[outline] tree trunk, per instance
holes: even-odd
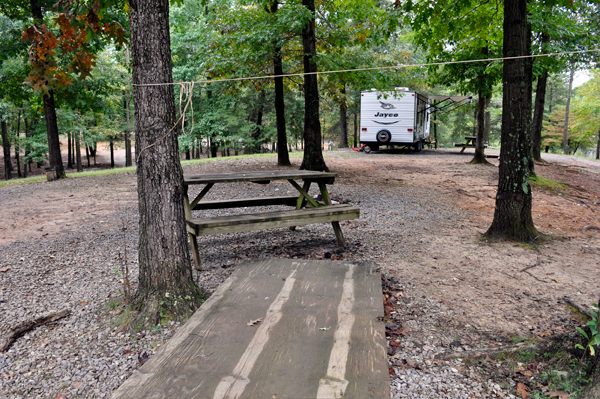
[[[70,131],[68,134],[67,132],[68,148],[68,156],[67,167],[68,169],[72,169],[73,165],[72,160],[72,155],[73,151],[71,143],[71,138],[72,134]]]
[[[339,148],[348,148],[348,131],[347,112],[347,108],[346,89],[344,84],[341,91],[342,97],[342,101],[340,105],[340,122],[341,126],[340,137],[340,141]]]
[[[487,160],[485,158],[484,149],[485,151],[484,141],[485,119],[485,110],[486,99],[483,94],[483,90],[479,89],[479,96],[477,104],[476,121],[477,130],[476,134],[475,147],[475,153],[474,157],[471,161],[471,163],[478,164],[488,164]]]
[[[75,134],[74,132],[75,140],[75,145],[76,165],[78,173],[83,171],[81,155],[81,145],[80,141],[81,137],[81,133],[80,132],[76,132]]]
[[[595,159],[600,159],[600,128],[598,132],[598,137],[596,151],[596,155]]]
[[[273,64],[274,62],[275,102],[277,137],[277,142],[278,166],[291,166],[288,150],[285,117],[284,90],[283,77],[282,78],[283,72],[280,46],[276,46]]]
[[[302,0],[303,6],[307,8],[311,15],[311,19],[307,22],[302,31],[303,46],[304,58],[303,56],[304,72],[304,88],[305,104],[304,127],[304,152],[303,161],[300,167],[301,170],[328,171],[327,167],[324,160],[321,147],[321,128],[319,114],[319,98],[317,77],[316,50],[315,19],[315,4],[314,0]]]
[[[97,144],[95,141],[91,147],[90,145],[90,152],[93,158],[94,164],[95,167],[97,164],[96,158],[97,150]]]
[[[130,107],[131,101],[130,80],[130,76],[131,75],[127,74],[127,85],[128,87],[125,94],[125,117],[126,115],[127,128],[125,132],[125,166],[127,167],[132,166],[132,158],[131,137],[131,132],[130,128],[131,124]],[[129,52],[129,48],[125,46],[126,65],[129,70],[129,59],[130,61]]]
[[[565,113],[565,120],[563,132],[563,153],[567,155],[570,153],[568,138],[568,129],[569,121],[570,105],[572,94],[572,90],[575,68],[573,64],[570,71],[569,84],[568,94]]]
[[[49,92],[43,95],[43,104],[47,131],[49,155],[49,160],[50,166],[56,167],[57,177],[61,178],[65,177],[64,168],[62,161],[60,149],[59,133],[57,123],[56,110],[53,90],[49,90]],[[43,24],[43,14],[41,6],[37,0],[30,0],[30,4],[35,25],[39,27]]]
[[[546,66],[542,66],[543,70],[537,80],[534,113],[532,124],[533,152],[533,161],[543,162],[541,155],[541,144],[542,140],[541,135],[543,124],[543,120],[545,105],[546,94],[548,74],[548,70]],[[550,37],[547,33],[543,33],[541,42],[542,46],[542,52],[545,52],[544,47],[549,41]],[[529,168],[533,171],[533,167]]]
[[[356,113],[354,113],[354,147],[358,148],[359,147],[358,140],[358,114]]]
[[[11,170],[10,145],[8,137],[8,133],[7,124],[6,120],[1,120],[1,129],[2,141],[4,161],[5,180],[9,180],[12,178],[11,174]]]
[[[115,166],[114,157],[114,140],[111,136],[109,144],[110,148],[111,167],[112,168],[116,167]]]
[[[493,240],[511,239],[524,240],[533,239],[539,235],[532,220],[532,197],[529,179],[529,160],[532,156],[532,145],[530,125],[531,119],[531,68],[527,66],[525,59],[505,59],[503,71],[503,106],[501,136],[501,152],[499,170],[499,179],[494,218],[486,236]],[[525,56],[530,54],[529,38],[530,30],[527,20],[527,2],[516,0],[505,0],[504,5],[504,42],[503,57]]]
[[[200,301],[201,292],[194,283],[185,223],[183,173],[179,159],[173,86],[169,27],[169,0],[130,0],[130,7],[133,92],[136,123],[136,150],[139,209],[139,275],[138,298],[141,304],[140,324],[154,325],[162,315],[179,319],[187,316],[196,309]],[[159,84],[145,87],[144,84]]]
[[[85,143],[86,154],[87,162],[87,166],[90,167],[91,167],[90,158],[90,154],[89,147],[87,143]],[[81,135],[81,132],[80,133]]]
[[[43,96],[43,100],[47,132],[49,155],[49,163],[51,167],[56,167],[57,175],[59,179],[65,177],[64,168],[61,155],[59,135],[57,123],[56,110],[53,91],[51,89],[49,93]]]
[[[17,120],[17,124],[15,138],[15,156],[17,171],[17,175],[19,178],[23,177],[21,171],[20,149],[20,144],[19,146],[20,138],[20,130],[21,116],[21,112],[20,108],[18,113]]]
[[[491,100],[490,98],[486,98],[485,108],[486,110],[485,115],[484,136],[484,143],[488,144],[490,143],[491,123],[491,113],[489,109],[490,109]],[[437,137],[436,136],[436,140],[437,142]],[[436,144],[436,149],[437,147],[437,143]]]

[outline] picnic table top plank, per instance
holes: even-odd
[[[221,173],[194,175],[184,175],[184,183],[187,185],[198,184],[221,183],[250,182],[267,182],[275,180],[301,179],[312,180],[322,180],[332,184],[338,174],[330,172],[309,171],[305,170],[280,170],[278,171],[262,171],[240,172]]]
[[[389,382],[384,325],[376,319],[383,315],[380,276],[373,263],[355,264],[344,262],[269,259],[246,264],[238,269],[150,360],[130,377],[113,395],[113,399],[132,398],[215,398],[221,392],[237,390],[240,398],[275,397],[279,398],[316,397],[320,386],[331,366],[330,356],[337,340],[345,334],[349,335],[347,356],[338,356],[332,365],[345,368],[344,379],[348,381],[345,398],[389,398]],[[351,312],[340,313],[342,298],[349,298],[349,291],[352,301]],[[248,322],[260,318],[264,319],[252,327]],[[351,325],[347,323],[349,315],[354,319]]]

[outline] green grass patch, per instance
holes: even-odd
[[[530,179],[530,184],[534,187],[540,188],[556,193],[563,193],[565,189],[569,187],[567,184],[561,183],[557,181],[539,176],[532,176]]]

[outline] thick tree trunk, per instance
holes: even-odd
[[[81,134],[80,132],[76,132],[75,134],[74,132],[75,139],[75,143],[76,167],[78,172],[82,172],[83,171],[81,155],[81,142],[80,144],[81,138]]]
[[[512,239],[529,240],[539,236],[532,219],[532,197],[529,179],[529,160],[532,156],[532,145],[530,125],[531,121],[531,70],[524,59],[505,59],[504,63],[503,76],[503,107],[501,137],[501,150],[499,170],[499,181],[493,222],[486,234],[492,240]],[[527,20],[527,2],[516,0],[505,0],[504,5],[504,38],[503,57],[530,55],[529,37],[530,29]]]
[[[302,33],[304,58],[303,57],[304,69],[304,88],[305,104],[304,127],[304,152],[303,161],[300,167],[301,170],[329,171],[324,160],[321,147],[321,128],[319,116],[319,98],[317,77],[316,50],[315,21],[315,4],[314,0],[302,0],[303,6],[307,8],[313,18],[304,26]]]
[[[340,122],[341,126],[340,135],[340,141],[339,148],[348,148],[348,131],[347,112],[347,108],[346,89],[344,84],[341,92],[342,96],[342,101],[340,105]]]
[[[484,143],[485,120],[485,111],[486,99],[483,94],[483,90],[479,90],[479,96],[477,104],[476,121],[477,130],[476,134],[475,147],[475,153],[474,157],[471,161],[471,163],[480,164],[486,164],[488,163],[485,157],[484,151],[485,149]]]
[[[533,160],[539,162],[543,162],[541,155],[541,144],[542,140],[541,135],[543,124],[543,120],[547,87],[548,71],[547,67],[542,66],[543,70],[537,80],[534,113],[532,124],[533,152]],[[541,41],[542,46],[542,50],[544,53],[544,45],[549,42],[550,37],[547,33],[543,33]],[[533,172],[534,168],[529,167]]]
[[[57,123],[56,110],[53,91],[51,89],[49,93],[43,96],[43,100],[47,132],[49,155],[49,163],[51,167],[56,167],[57,174],[58,178],[63,178],[65,176],[60,147],[59,133]]]
[[[575,68],[576,67],[572,66],[570,72],[569,82],[569,86],[567,100],[565,114],[565,120],[563,132],[563,153],[568,155],[570,152],[568,137],[569,116],[570,112],[570,105],[572,94],[572,89],[574,77]]]
[[[5,180],[9,180],[12,178],[11,173],[10,145],[8,137],[8,133],[7,124],[6,120],[1,120],[1,129],[2,141],[4,161]]]
[[[273,61],[274,65],[274,72],[275,76],[274,80],[275,86],[275,106],[276,116],[277,140],[278,166],[291,166],[288,150],[287,139],[285,116],[284,89],[283,78],[283,71],[280,46],[276,46],[275,53]]]
[[[133,92],[136,122],[136,150],[139,209],[139,278],[138,295],[142,308],[139,319],[141,324],[149,325],[156,324],[161,315],[177,318],[185,317],[195,310],[199,303],[201,291],[194,284],[185,224],[183,172],[180,164],[176,126],[176,115],[172,77],[169,24],[169,0],[130,0],[130,7]],[[144,86],[144,84],[161,84],[165,85]]]

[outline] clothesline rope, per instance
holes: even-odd
[[[509,57],[491,58],[472,60],[465,60],[415,64],[402,64],[391,66],[385,66],[362,68],[303,73],[295,73],[276,75],[257,76],[233,78],[215,79],[211,79],[188,82],[157,83],[137,84],[132,84],[135,86],[153,86],[180,85],[183,83],[205,84],[212,83],[251,80],[264,79],[270,79],[278,77],[290,77],[312,75],[340,73],[395,69],[399,69],[434,66],[441,66],[455,64],[461,64],[481,62],[486,62],[521,59],[546,57],[579,54],[596,52],[600,52],[600,49],[590,49],[586,50],[581,50],[566,52],[551,53]]]

